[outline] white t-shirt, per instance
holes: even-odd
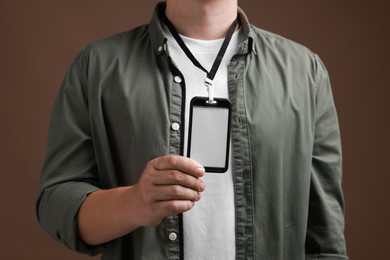
[[[191,260],[218,259],[231,260],[235,259],[235,214],[234,191],[232,173],[232,168],[231,151],[230,154],[228,171],[224,173],[206,173],[203,179],[207,188],[201,195],[200,201],[196,203],[193,209],[183,214],[184,248],[184,259]],[[185,136],[184,151],[187,151],[187,146],[189,118],[189,107],[191,99],[196,96],[202,96],[207,97],[208,93],[204,83],[206,73],[195,66],[182,50],[167,28],[163,28],[168,41],[168,47],[169,53],[175,63],[183,75],[186,83],[185,128]],[[240,44],[244,39],[242,30],[238,30],[233,35],[216,75],[214,79],[214,96],[220,98],[228,98],[228,86],[227,73],[228,65],[231,59],[237,52]],[[197,40],[182,36],[181,37],[194,56],[205,69],[210,70],[224,39],[212,40]]]

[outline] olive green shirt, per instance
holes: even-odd
[[[251,25],[240,8],[238,14],[246,38],[228,66],[228,82],[229,96],[232,106],[232,149],[236,229],[236,259],[286,260],[309,259],[347,259],[344,235],[343,196],[341,186],[341,148],[338,122],[327,71],[318,56],[299,44]],[[100,246],[88,246],[77,236],[77,212],[87,195],[93,191],[135,184],[149,160],[166,154],[183,154],[185,80],[175,81],[176,76],[183,76],[169,56],[159,18],[166,6],[163,2],[157,6],[150,24],[95,42],[79,53],[69,68],[59,92],[55,103],[49,131],[47,155],[42,172],[36,208],[40,224],[51,236],[73,250],[92,255],[101,253],[104,260],[135,259],[181,259],[183,252],[182,225],[179,216],[168,216],[156,227],[138,229],[123,237]],[[173,123],[182,127],[171,127]]]

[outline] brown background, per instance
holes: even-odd
[[[34,213],[34,206],[40,169],[45,151],[48,122],[53,101],[68,65],[78,51],[92,41],[133,27],[148,22],[156,1],[103,0],[68,0],[64,1],[42,0],[0,0],[0,182],[1,186],[0,245],[2,259],[89,259],[84,256],[71,252],[48,237],[37,224]],[[388,1],[345,1],[333,0],[271,1],[239,1],[253,24],[282,35],[304,44],[320,55],[324,61],[330,74],[342,132],[344,157],[344,186],[346,202],[346,234],[349,254],[353,260],[385,259],[388,253],[390,228],[389,199],[389,137],[390,127],[389,123],[390,29],[390,10]]]

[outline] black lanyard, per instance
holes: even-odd
[[[212,86],[214,78],[225,54],[236,27],[238,23],[237,17],[232,24],[225,38],[216,58],[214,62],[210,71],[207,71],[198,61],[193,55],[184,42],[178,33],[174,26],[165,14],[164,14],[163,18],[165,23],[172,35],[175,39],[186,55],[191,61],[194,65],[203,71],[206,72],[207,76],[205,80],[206,87],[208,88],[209,94],[209,101],[214,104]]]

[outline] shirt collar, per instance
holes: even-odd
[[[165,36],[162,29],[161,24],[160,18],[161,16],[165,11],[166,6],[165,2],[161,2],[156,5],[152,18],[152,19],[149,25],[149,33],[153,48],[158,55],[162,54],[164,50]]]

